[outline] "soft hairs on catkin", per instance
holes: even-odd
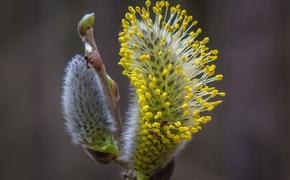
[[[95,70],[87,65],[86,60],[80,55],[75,55],[72,59],[68,64],[66,68],[63,85],[62,104],[63,112],[65,116],[67,130],[71,136],[74,144],[78,144],[82,143],[89,144],[93,143],[93,138],[102,136],[108,133],[111,133],[116,130],[116,126],[108,109],[106,101],[107,101],[102,88],[99,77]]]

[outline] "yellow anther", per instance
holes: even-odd
[[[126,19],[122,19],[122,24],[128,25],[129,24],[127,20]]]
[[[148,111],[145,115],[146,118],[149,119],[153,117],[153,113],[149,112]]]
[[[155,7],[153,7],[153,11],[156,15],[157,14],[160,12],[159,8]]]
[[[170,102],[166,102],[165,105],[167,107],[168,107],[172,104]]]
[[[160,1],[160,7],[164,7],[165,6],[165,2],[164,1]]]
[[[151,123],[147,123],[147,127],[151,129],[153,127]]]
[[[194,30],[193,32],[192,30],[190,33],[190,36],[194,36],[195,34]]]
[[[191,134],[186,134],[182,135],[182,138],[188,141],[191,140],[192,136],[191,138]]]
[[[171,33],[174,31],[174,27],[172,26],[168,26],[167,31]]]
[[[138,46],[139,45],[135,44],[131,47],[136,50],[137,48],[138,50]]]
[[[208,70],[210,71],[214,71],[216,69],[216,65],[212,64],[214,65],[209,66]]]
[[[126,12],[125,16],[127,20],[131,20],[133,18],[132,15],[133,14],[127,13]]]
[[[166,27],[167,25],[167,23],[166,22],[162,22],[162,27]]]
[[[149,110],[149,106],[147,105],[142,108],[143,112],[147,112]]]
[[[143,96],[145,95],[141,95],[139,98],[139,103],[144,104],[146,101],[145,97]]]
[[[175,136],[169,131],[170,130],[166,131],[167,135],[169,138],[173,138]]]
[[[218,90],[214,90],[212,91],[211,92],[210,98],[211,97],[212,98],[216,96],[218,92]]]
[[[194,127],[192,129],[191,127],[191,132],[194,134],[198,132],[198,129]]]
[[[141,37],[143,36],[141,32],[138,32],[137,35],[139,38],[143,38]]]
[[[170,9],[171,13],[175,13],[176,12],[176,8],[175,7],[171,7]]]
[[[188,104],[186,103],[185,102],[182,106],[182,108],[187,109],[188,108]]]
[[[143,129],[142,134],[146,135],[149,134],[148,130],[144,130]]]
[[[177,74],[178,73],[182,72],[181,66],[179,65],[177,65],[175,71],[176,69]]]
[[[160,89],[156,89],[155,92],[157,95],[160,95],[161,93]]]
[[[161,118],[162,116],[162,112],[158,111],[157,114],[157,116]]]
[[[212,106],[208,106],[207,109],[207,111],[211,111],[216,107]]]
[[[221,100],[218,101],[212,102],[212,105],[215,106],[219,105],[220,104],[224,102]]]
[[[169,6],[169,2],[167,1],[165,1],[165,6],[168,7]]]
[[[216,55],[220,52],[217,50],[213,50],[210,52],[214,55]]]
[[[187,59],[187,57],[186,56],[182,56],[181,59],[184,63]]]
[[[192,112],[192,115],[195,117],[199,117],[199,112],[200,111],[196,110]]]
[[[198,125],[194,126],[199,130],[203,129],[202,128],[200,125],[200,124],[199,122]]]
[[[125,37],[119,37],[119,42],[122,43],[127,42],[129,39]]]
[[[162,97],[167,97],[168,94],[165,92],[163,94],[162,92]]]
[[[135,9],[131,6],[129,6],[128,9],[130,13],[135,14],[136,13]]]
[[[155,127],[159,129],[161,125],[160,123],[156,122],[152,125]]]
[[[141,13],[141,8],[137,6],[136,9],[135,7],[136,12]]]
[[[176,144],[180,144],[181,142],[180,137],[178,136],[174,136],[174,139],[173,139]]]
[[[200,29],[199,27],[196,32],[198,34],[200,34],[202,31],[201,27]]]
[[[217,75],[215,77],[216,81],[217,79],[218,81],[223,79],[223,75],[221,74]]]
[[[175,29],[179,29],[180,26],[177,22],[174,26]]]
[[[204,119],[205,122],[208,122],[212,120],[212,117],[210,116],[206,116]]]
[[[187,101],[191,99],[190,96],[186,95],[184,98],[186,101],[187,99]]]
[[[209,60],[210,59],[213,61],[217,59],[219,57],[217,56],[209,56]]]
[[[182,10],[181,15],[184,15],[182,16],[186,15],[187,11],[186,10]]]
[[[219,95],[223,97],[227,94],[224,92],[220,92]]]
[[[153,76],[154,75],[150,74],[149,73],[148,78],[151,82],[153,78]]]
[[[147,14],[147,11],[143,6],[141,10],[142,14]]]
[[[178,129],[180,130],[178,131],[185,132],[189,131],[189,127],[179,127]]]
[[[192,44],[192,49],[196,49],[200,46],[196,43]]]
[[[146,6],[149,7],[151,6],[151,1],[149,0],[146,1]]]
[[[149,99],[151,98],[151,94],[148,92],[146,92],[145,95],[146,98]]]
[[[166,43],[166,39],[162,38],[160,43],[163,47]]]
[[[189,110],[187,109],[185,110],[184,110],[183,114],[186,116],[190,114]]]
[[[134,32],[132,31],[129,32],[130,37],[133,37],[134,36]],[[123,45],[122,44],[122,46],[123,46]]]
[[[174,129],[175,128],[171,123],[169,126],[169,129]]]
[[[160,2],[158,0],[155,4],[157,8],[158,7],[159,9],[160,5]]]
[[[185,90],[189,93],[191,93],[193,90],[191,87],[187,86],[185,86]]]
[[[138,89],[137,92],[139,94],[143,94],[143,90],[142,89]]]
[[[165,75],[167,75],[168,74],[168,70],[167,69],[163,69],[163,70],[162,74]]]
[[[142,55],[138,58],[142,61],[145,61],[150,60],[150,55],[146,54]]]
[[[209,42],[209,38],[207,36],[205,39],[204,37],[203,43],[205,44]]]
[[[173,124],[177,127],[180,127],[181,125],[180,121],[178,121]]]
[[[162,56],[162,51],[159,51],[158,54],[159,57]]]
[[[119,36],[121,37],[125,35],[125,34],[126,33],[122,32],[118,34],[120,35]]]
[[[188,25],[188,22],[183,22],[182,27],[183,25],[183,30],[186,30]]]

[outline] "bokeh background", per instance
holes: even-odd
[[[64,131],[63,120],[60,108],[60,99],[64,66],[74,54],[84,52],[76,30],[77,21],[86,13],[95,11],[96,17],[95,34],[98,46],[111,76],[118,82],[121,95],[121,109],[124,113],[128,106],[128,81],[121,73],[121,67],[117,65],[119,58],[117,37],[121,20],[129,5],[139,4],[143,1],[131,0],[85,0],[79,1],[57,0],[1,0],[0,11],[0,163],[0,180],[111,180],[120,179],[120,169],[114,165],[105,166],[94,163],[80,148],[72,146],[68,135]],[[214,113],[214,121],[208,124],[204,128],[177,158],[177,166],[173,180],[290,180],[290,109],[289,105],[290,47],[290,0],[185,0],[179,2],[196,18],[203,29],[203,35],[211,37],[210,47],[219,49],[221,53],[218,63],[218,72],[223,73],[226,78],[217,85],[227,93],[223,103]]]

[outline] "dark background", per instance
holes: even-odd
[[[82,45],[76,33],[77,22],[85,13],[93,11],[96,15],[95,36],[101,53],[111,76],[118,82],[121,95],[121,109],[124,113],[128,106],[128,81],[121,73],[121,67],[117,65],[119,58],[117,37],[121,20],[129,5],[135,5],[138,0],[84,0],[80,1],[56,0],[1,0],[0,11],[0,140],[0,180],[9,180],[110,180],[119,179],[120,170],[116,165],[103,166],[95,163],[79,148],[74,147],[70,142],[69,136],[64,132],[63,120],[60,108],[60,100],[63,72],[65,65],[74,54],[83,52]],[[206,125],[203,129],[178,157],[174,180],[290,180],[290,110],[289,106],[290,44],[290,0],[221,0],[217,1],[203,0],[190,0],[180,2],[199,22],[204,31],[202,35],[211,37],[210,47],[219,49],[218,73],[224,73],[225,79],[217,85],[227,93],[223,103],[214,113],[214,121]]]

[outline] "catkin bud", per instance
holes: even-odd
[[[74,144],[82,145],[93,157],[101,162],[105,163],[117,157],[119,153],[116,141],[115,142],[114,134],[116,131],[116,124],[107,105],[108,100],[106,98],[98,75],[94,69],[89,67],[83,57],[79,55],[75,55],[67,65],[64,78],[62,100],[62,106],[65,119],[66,128],[71,137]]]
[[[78,25],[78,32],[80,36],[85,36],[87,30],[91,28],[92,28],[92,27],[94,23],[94,13],[89,13],[91,14],[86,14],[80,21]]]

